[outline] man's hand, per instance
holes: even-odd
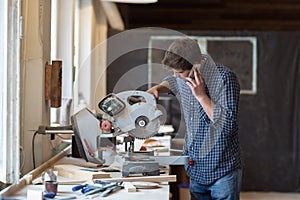
[[[156,86],[153,87],[147,90],[147,92],[153,95],[154,95],[154,96],[157,101],[159,97],[159,93],[158,90]]]
[[[157,101],[159,98],[159,93],[169,93],[171,92],[169,84],[167,81],[164,81],[160,83],[161,84],[156,85],[151,88],[146,91],[154,96]]]
[[[197,68],[193,68],[192,70],[194,70],[194,77],[195,79],[188,77],[186,78],[188,86],[189,86],[192,91],[193,94],[197,99],[206,96],[205,87],[204,81]]]
[[[201,105],[212,122],[214,122],[213,115],[214,104],[207,94],[206,94],[204,81],[202,76],[201,76],[199,72],[196,68],[192,69],[194,70],[195,79],[190,78],[186,78],[188,86],[189,86],[192,91],[193,94],[200,103]]]

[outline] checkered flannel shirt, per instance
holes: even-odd
[[[190,159],[194,161],[193,165],[187,164],[185,167],[191,179],[203,185],[208,185],[212,183],[236,169],[241,167],[240,148],[238,134],[238,123],[237,119],[240,88],[236,75],[227,68],[221,65],[216,65],[213,69],[203,68],[202,74],[206,87],[206,92],[214,104],[213,117],[213,123],[209,118],[200,104],[192,93],[185,80],[171,76],[166,77],[164,80],[168,81],[172,92],[177,96],[181,104],[183,110],[187,133],[185,135],[185,142],[183,152],[184,155],[188,155]]]

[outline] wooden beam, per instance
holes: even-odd
[[[86,181],[94,179],[106,178],[110,178],[110,174],[105,172],[84,171],[88,168],[85,168],[73,165],[55,165],[53,169],[58,171],[58,175],[64,177],[74,180],[81,180]]]
[[[118,8],[115,3],[111,2],[103,1],[99,0],[102,6],[106,16],[108,22],[111,28],[114,29],[122,31],[124,30],[124,23],[121,17],[121,15],[118,9]]]
[[[159,176],[146,176],[130,177],[114,178],[110,178],[100,179],[98,180],[105,181],[118,181],[129,182],[138,181],[155,182],[176,182],[176,175],[163,175]],[[96,180],[95,178],[94,181]]]
[[[71,150],[71,146],[69,146],[61,152],[56,155],[46,162],[37,168],[30,172],[20,179],[19,183],[15,184],[12,185],[8,187],[1,191],[1,197],[9,196],[15,194],[27,185],[31,184],[34,179],[39,178],[37,177],[41,175],[41,173],[45,171],[51,167],[59,160],[69,154]]]
[[[52,65],[51,82],[51,107],[53,107],[57,108],[61,106],[61,102],[62,84],[62,61],[56,60],[58,61],[52,61]]]

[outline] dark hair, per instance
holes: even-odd
[[[162,64],[166,65],[172,68],[177,69],[190,70],[195,62],[199,62],[201,59],[201,51],[199,46],[197,42],[191,38],[185,37],[186,38],[181,38],[176,40],[171,44],[166,52],[162,61]]]

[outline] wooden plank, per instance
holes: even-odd
[[[86,182],[85,180],[60,180],[58,176],[58,179],[59,185],[75,185],[82,184]]]
[[[20,180],[18,183],[14,184],[10,185],[12,186],[7,187],[1,191],[1,192],[0,196],[3,197],[9,196],[14,194],[21,190],[22,188],[26,187],[29,183],[28,184],[28,179],[31,179],[31,175],[27,175],[21,179]]]
[[[80,180],[89,181],[87,180],[106,178],[110,178],[110,174],[105,172],[97,172],[82,170],[81,171],[82,167],[73,165],[55,165],[53,170],[57,170],[59,176],[66,177],[70,179],[79,181]]]
[[[61,152],[56,155],[46,162],[41,165],[40,166],[29,173],[32,177],[31,181],[39,177],[43,172],[52,167],[56,162],[64,157],[68,154],[69,154],[71,150],[71,146],[69,146]]]
[[[69,146],[61,152],[56,155],[46,162],[37,168],[30,172],[20,179],[19,183],[15,184],[12,185],[6,188],[1,191],[1,195],[6,196],[8,196],[18,192],[20,190],[26,186],[32,183],[32,180],[37,179],[41,174],[44,171],[51,167],[56,162],[63,157],[70,153],[71,147],[72,146]]]
[[[53,107],[57,108],[61,106],[61,101],[62,83],[62,61],[56,60],[58,61],[52,61],[52,65],[51,82],[51,107]]]
[[[113,178],[107,178],[99,179],[102,181],[117,181],[130,182],[137,181],[154,182],[176,182],[176,175],[162,175],[160,176],[145,176],[131,177]],[[94,180],[95,182],[95,179]]]
[[[68,164],[69,165],[73,165],[89,168],[97,168],[102,166],[102,164],[98,164],[90,162],[87,162],[85,159],[81,158],[67,157],[63,157],[63,158],[56,162],[56,165],[61,165],[65,164],[64,165]]]

